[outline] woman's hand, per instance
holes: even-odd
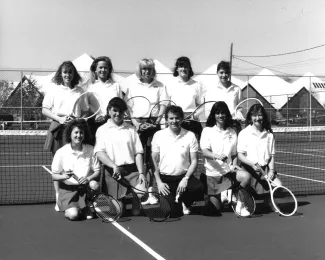
[[[58,122],[61,124],[66,124],[72,120],[72,117],[68,116],[61,116],[63,117],[59,117]]]
[[[252,164],[251,167],[255,170],[253,171],[260,172],[261,171],[261,167],[257,162],[256,164]]]
[[[115,166],[113,169],[113,173],[112,177],[118,180],[121,178],[122,169],[118,166]]]
[[[105,121],[105,116],[98,116],[95,120],[96,123],[101,123]]]
[[[180,182],[177,189],[177,193],[183,193],[186,189],[188,183],[188,179],[187,179],[184,177]]]
[[[157,127],[153,124],[149,123],[145,122],[147,123],[144,123],[140,124],[139,129],[139,131],[144,131],[149,129]]]
[[[170,193],[168,184],[161,182],[163,181],[158,181],[160,182],[157,182],[157,185],[159,193],[160,193],[165,196],[169,194]]]
[[[88,177],[82,177],[78,179],[79,184],[88,184],[90,180],[89,181]]]
[[[223,154],[218,155],[216,154],[214,154],[214,159],[216,160],[220,160],[224,162],[229,158],[225,155]]]

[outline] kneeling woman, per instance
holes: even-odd
[[[269,188],[267,183],[261,179],[261,168],[267,173],[269,178],[276,184],[281,185],[281,182],[275,171],[275,163],[274,159],[275,151],[275,143],[274,136],[272,132],[271,125],[266,112],[263,106],[259,104],[255,104],[248,111],[246,119],[246,128],[240,132],[238,139],[238,157],[241,162],[243,167],[252,175],[252,185],[255,189],[257,193],[265,193]]]
[[[67,144],[58,150],[55,155],[52,164],[52,179],[59,182],[59,189],[58,204],[60,211],[65,211],[65,217],[70,220],[77,220],[85,216],[84,213],[86,213],[88,219],[92,218],[93,214],[90,209],[86,207],[86,189],[85,185],[89,185],[92,190],[98,190],[99,185],[96,179],[98,179],[100,172],[100,165],[98,160],[94,155],[93,146],[87,144],[90,140],[90,135],[86,121],[81,119],[69,121],[63,134]],[[79,178],[77,180],[72,177],[72,173]],[[87,211],[82,211],[83,208]]]
[[[239,182],[242,187],[246,187],[249,183],[250,177],[247,172],[237,168],[237,133],[230,127],[232,124],[232,118],[226,102],[221,101],[214,103],[207,120],[206,126],[203,130],[201,137],[200,144],[205,161],[204,164],[206,171],[207,193],[209,200],[208,202],[210,213],[214,213],[220,216],[221,198],[220,192],[225,189],[222,187],[230,188],[232,179],[233,179]]]

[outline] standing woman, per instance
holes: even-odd
[[[255,104],[248,111],[246,119],[246,128],[239,133],[237,150],[238,152],[238,158],[242,163],[242,165],[246,171],[250,173],[252,177],[252,187],[259,193],[264,193],[269,190],[268,185],[265,180],[261,180],[262,174],[260,170],[262,168],[267,173],[269,178],[276,184],[281,185],[281,181],[278,177],[275,170],[275,162],[274,158],[275,152],[275,143],[274,136],[272,132],[271,125],[266,112],[263,106],[259,104]]]
[[[207,205],[210,213],[220,214],[221,202],[221,194],[218,190],[222,190],[222,186],[231,183],[230,179],[236,179],[242,187],[246,187],[249,184],[250,176],[247,172],[237,168],[237,133],[231,128],[232,122],[232,118],[226,102],[220,101],[214,104],[208,117],[206,126],[203,130],[200,142],[200,146],[205,159],[204,164],[206,171],[206,190],[208,197]]]
[[[60,125],[65,125],[72,119],[68,116],[61,116],[61,114],[65,115],[69,115],[71,114],[74,103],[83,92],[83,90],[77,85],[81,82],[81,78],[75,67],[71,61],[64,61],[59,67],[52,80],[54,84],[49,89],[44,98],[42,106],[42,114],[51,119],[52,120],[45,143],[44,148],[47,151],[51,151],[53,155],[55,154],[58,149],[62,147],[65,143],[63,139],[63,134],[64,126],[60,130],[53,134],[51,131]],[[56,199],[58,198],[59,188],[58,182],[54,180],[54,186],[56,195]],[[59,211],[58,205],[56,203],[55,210]]]
[[[158,102],[169,99],[165,85],[156,79],[156,75],[155,64],[153,60],[148,58],[144,58],[139,61],[136,68],[136,79],[130,83],[126,95],[126,100],[138,96],[144,96],[149,100],[150,104],[150,110],[146,116],[140,115],[143,117],[149,117],[150,111],[153,109],[150,116],[154,119],[154,123],[146,122],[142,120],[132,119],[132,122],[136,128],[139,134],[141,142],[143,146],[145,151],[144,158],[145,163],[147,166],[146,172],[152,165],[149,161],[151,158],[151,143],[153,135],[156,131],[160,130],[160,122],[164,115],[166,108],[167,103],[162,102],[160,106],[155,106]],[[141,104],[134,102],[132,108],[133,114],[132,116],[136,117],[137,110],[144,110],[139,107]]]
[[[90,79],[87,84],[83,87],[85,91],[88,91],[96,93],[100,99],[100,105],[101,109],[95,118],[89,120],[88,122],[92,136],[95,138],[96,132],[99,126],[103,125],[107,119],[106,109],[109,102],[112,98],[117,97],[123,98],[123,96],[120,85],[112,79],[113,66],[110,58],[105,56],[101,56],[94,60],[90,67],[90,72],[91,74]],[[94,145],[94,140],[92,142]]]
[[[227,105],[231,114],[234,116],[235,108],[241,100],[242,98],[241,90],[238,86],[233,84],[230,80],[231,70],[230,63],[225,61],[221,61],[217,67],[217,73],[219,80],[217,86],[211,86],[207,87],[207,89],[205,97],[205,101],[224,101]],[[205,116],[208,117],[211,109],[213,105],[211,104],[207,104],[205,112]]]
[[[204,98],[205,94],[201,84],[192,79],[194,73],[192,69],[190,59],[187,57],[179,57],[176,61],[174,69],[173,76],[177,78],[174,82],[169,85],[167,90],[171,100],[178,106],[180,106],[184,112],[185,117],[191,113],[200,105],[204,102]],[[202,127],[200,123],[193,121],[189,122],[183,122],[182,127],[195,133],[198,140],[202,131]],[[200,118],[196,118],[197,121]]]

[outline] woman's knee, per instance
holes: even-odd
[[[80,214],[80,209],[78,208],[70,208],[66,210],[65,211],[65,217],[70,220],[75,221],[75,220],[79,220],[80,216],[81,212]]]
[[[90,190],[91,189],[95,191],[99,190],[99,183],[97,181],[93,180],[92,179],[89,183]]]
[[[250,180],[251,176],[250,173],[244,170],[240,170],[238,171],[237,172],[236,177],[237,181],[239,181],[241,183],[248,184]]]

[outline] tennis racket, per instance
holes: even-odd
[[[149,118],[148,117],[148,122],[152,124],[155,124],[157,116],[160,112],[160,111],[163,107],[163,106],[167,107],[171,105],[175,105],[176,106],[175,102],[174,102],[170,100],[161,100],[154,105],[150,111]],[[165,120],[164,115],[159,125],[166,125],[166,124]]]
[[[116,221],[121,217],[122,213],[122,209],[121,205],[118,200],[113,197],[113,196],[92,190],[88,187],[84,187],[87,189],[87,198],[91,203],[93,208],[96,213],[97,216],[104,222],[111,222]],[[78,181],[78,177],[71,171],[71,173],[66,173],[69,175],[73,178]]]
[[[154,192],[145,192],[141,190],[131,186],[127,180],[123,177],[119,177],[121,178],[116,181],[125,187],[129,190],[133,196],[133,197],[139,204],[141,208],[144,213],[151,221],[158,222],[162,222],[169,218],[169,217],[171,213],[171,206],[168,200],[162,195],[158,193]],[[141,198],[140,199],[135,191],[136,189],[141,196]]]
[[[263,175],[263,177],[267,182],[269,187],[271,199],[273,205],[277,212],[281,215],[286,217],[294,215],[296,213],[298,205],[296,198],[292,192],[287,188],[283,186],[281,186],[273,182],[268,176],[262,168],[260,169]]]
[[[245,121],[246,119],[247,114],[249,110],[252,105],[259,104],[263,106],[263,104],[259,99],[253,98],[249,98],[242,101],[236,106],[235,111],[234,119],[240,120],[241,121]]]
[[[71,113],[68,115],[62,113],[58,113],[58,116],[67,116],[71,119],[81,118],[87,120],[95,116],[100,112],[101,108],[100,98],[97,93],[91,92],[85,92],[79,96],[73,105]],[[56,132],[63,127],[62,123],[55,128],[51,130],[52,134]]]
[[[191,113],[182,120],[185,121],[191,121],[189,120],[199,121],[199,119],[203,114],[204,116],[205,111],[208,106],[210,109],[212,105],[218,101],[206,101],[200,105]]]
[[[104,222],[112,222],[118,220],[122,214],[122,208],[118,200],[113,197],[109,195],[103,194],[104,193],[94,191],[89,188],[83,187],[88,190],[87,191],[87,198],[91,203],[95,211],[97,216]],[[73,178],[74,181],[78,183],[78,177],[71,171],[67,173],[66,174]],[[50,171],[47,167],[43,166],[44,169],[51,174],[52,174],[51,169]],[[81,186],[85,186],[87,185],[83,185]]]
[[[127,120],[134,119],[138,119],[143,120],[141,119],[146,119],[149,117],[151,105],[150,101],[145,97],[143,96],[136,96],[132,97],[126,101],[127,106],[127,110],[125,115],[125,119]]]
[[[230,197],[230,204],[234,212],[238,217],[242,217],[243,218],[252,216],[254,214],[256,207],[256,203],[254,198],[246,189],[239,185],[239,183],[236,183],[228,192],[228,197]]]

